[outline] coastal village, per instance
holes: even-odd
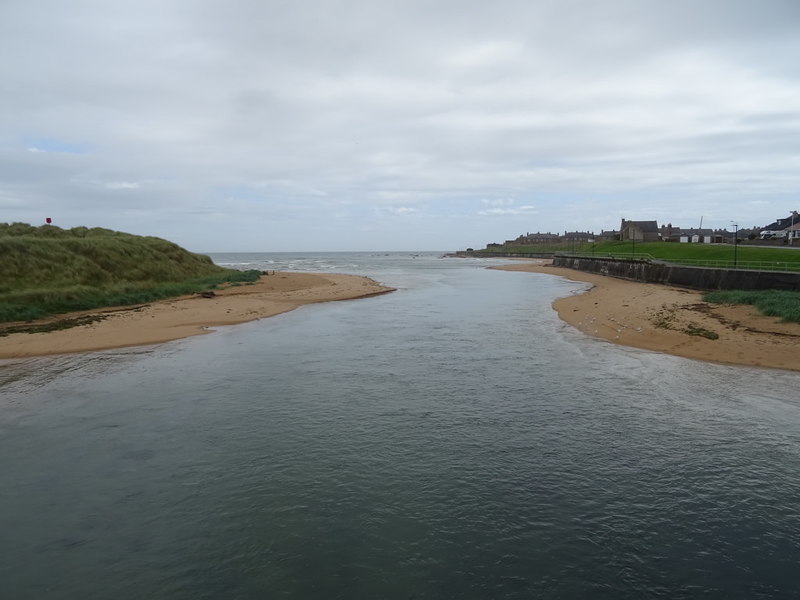
[[[733,231],[722,229],[703,228],[702,223],[696,228],[686,228],[675,226],[671,223],[659,225],[656,220],[639,221],[622,219],[619,228],[614,230],[603,230],[598,234],[587,231],[566,231],[562,233],[525,233],[512,240],[506,240],[504,244],[494,243],[487,244],[487,248],[515,245],[551,245],[568,243],[590,243],[602,241],[621,241],[630,240],[646,242],[660,242],[719,244],[794,245],[795,241],[800,235],[800,216],[795,210],[787,217],[778,219],[766,226],[758,227],[741,228],[734,226]]]

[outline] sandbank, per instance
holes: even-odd
[[[155,344],[210,332],[214,327],[235,324],[280,314],[307,304],[361,298],[383,294],[394,290],[366,277],[343,274],[322,274],[287,272],[275,272],[250,285],[231,286],[214,292],[214,296],[206,298],[199,295],[185,296],[137,306],[120,307],[60,315],[57,319],[72,319],[90,316],[102,317],[99,321],[66,329],[37,333],[12,333],[0,338],[0,358],[4,359],[90,351]]]
[[[548,261],[525,261],[494,268],[502,270],[544,273],[591,284],[590,290],[555,300],[553,306],[562,320],[589,335],[624,345],[690,358],[726,364],[766,367],[800,371],[800,353],[797,349],[800,341],[800,323],[782,323],[778,318],[762,316],[755,307],[743,305],[722,305],[703,302],[703,292],[654,284],[641,283],[554,266]],[[709,333],[718,335],[717,340],[703,336]]]

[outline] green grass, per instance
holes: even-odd
[[[662,260],[687,260],[734,261],[734,246],[721,244],[693,244],[669,242],[635,243],[635,254],[644,253]],[[800,264],[800,248],[797,252],[789,248],[739,245],[736,249],[736,260],[743,262],[776,262]],[[625,242],[603,242],[594,245],[596,253],[629,253],[634,251],[634,246],[630,241]],[[580,250],[585,253],[592,253],[592,244],[585,244]]]
[[[511,252],[528,253],[569,252],[600,256],[612,255],[621,257],[630,256],[650,256],[659,260],[679,262],[690,262],[697,261],[710,264],[719,263],[731,266],[734,260],[734,246],[719,244],[692,244],[668,242],[638,242],[634,245],[629,241],[621,242],[609,241],[593,243],[550,245],[510,245],[484,249],[481,253]],[[795,269],[800,268],[800,248],[772,247],[739,245],[736,249],[736,260],[738,265],[745,266],[749,263],[759,263],[765,268],[782,268]]]
[[[718,291],[710,292],[704,295],[704,301],[722,304],[741,304],[754,305],[763,315],[778,317],[785,322],[793,322],[800,323],[800,292],[777,290],[751,291]]]
[[[33,227],[22,223],[0,224],[0,322],[29,321],[67,312],[114,306],[132,305],[212,289],[225,283],[243,283],[256,281],[261,274],[257,271],[241,271],[225,269],[214,264],[209,257],[189,252],[175,244],[159,238],[138,236],[99,228],[89,229],[83,227],[65,230],[52,226]]]

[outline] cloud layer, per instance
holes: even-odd
[[[0,82],[0,221],[43,222],[48,215],[60,226],[99,226],[167,237],[198,251],[249,250],[456,249],[514,237],[524,231],[597,230],[617,227],[620,218],[655,219],[689,227],[700,221],[712,226],[765,224],[795,209],[800,185],[800,5],[795,0],[617,1],[395,2],[234,0],[228,3],[205,1],[72,2],[7,0],[0,7]]]

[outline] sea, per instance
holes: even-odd
[[[442,252],[211,254],[217,264],[242,269],[364,274],[398,290],[379,297],[312,305],[271,318],[219,329],[212,334],[146,347],[0,362],[0,599],[501,599],[800,598],[800,373],[713,364],[620,346],[587,336],[563,323],[550,306],[554,299],[585,290],[585,285],[549,275],[485,269],[503,260],[446,257]]]

